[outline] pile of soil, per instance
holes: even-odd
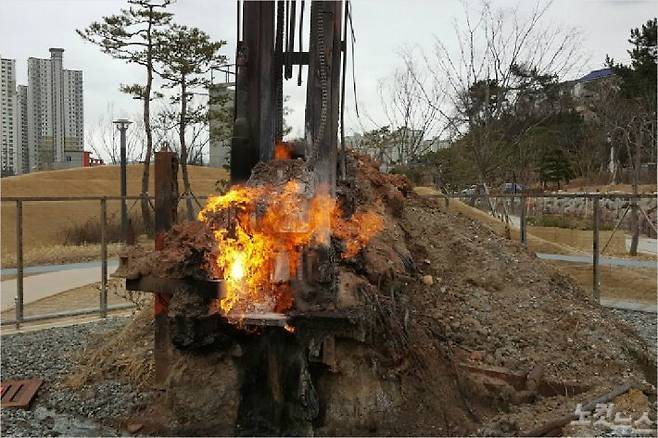
[[[347,215],[366,207],[376,206],[386,225],[355,258],[339,261],[336,308],[359,314],[369,330],[366,342],[336,338],[336,362],[330,371],[313,374],[320,409],[311,429],[300,432],[327,435],[515,435],[527,432],[559,416],[573,412],[577,403],[590,401],[619,384],[632,383],[642,390],[647,407],[655,397],[655,361],[644,343],[631,328],[591,300],[589,294],[518,244],[497,235],[485,225],[444,209],[443,202],[415,195],[405,177],[379,173],[376,163],[366,156],[350,154],[347,161],[348,180],[339,184],[337,192],[343,213]],[[216,399],[232,406],[211,431],[216,434],[233,434],[240,430],[241,415],[235,361],[243,354],[233,345],[207,356],[177,354],[170,384],[180,390],[182,379],[191,388],[189,368],[204,379],[198,386],[206,389],[196,397],[185,397],[186,414],[200,413],[192,418],[175,417],[181,426],[207,417],[204,408],[217,409]],[[156,270],[172,275],[204,275],[203,261],[212,249],[202,224],[177,225],[167,239],[176,248],[162,252],[158,258],[150,254],[132,256],[145,260],[143,272]],[[116,373],[124,372],[119,358],[141,341],[113,343],[112,355],[96,355],[105,373],[116,363]],[[513,376],[522,376],[525,384],[519,385],[474,370],[503,370]],[[144,337],[143,324],[138,318],[134,335]],[[124,340],[130,326],[117,335]]]

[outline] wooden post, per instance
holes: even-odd
[[[593,200],[593,252],[592,256],[593,272],[593,297],[596,302],[600,302],[600,283],[599,260],[599,234],[600,218],[599,197],[594,195]]]
[[[521,197],[520,227],[520,241],[523,246],[527,247],[527,197],[523,194]]]
[[[100,217],[101,251],[101,279],[100,302],[100,316],[103,318],[107,317],[107,239],[106,232],[107,210],[107,202],[104,197],[100,202]],[[121,202],[125,202],[124,198]]]
[[[155,153],[155,175],[154,179],[155,197],[155,251],[163,250],[165,233],[170,230],[176,220],[178,197],[177,175],[178,161],[175,152],[170,151],[165,145],[162,150]],[[154,312],[155,316],[154,331],[154,376],[155,384],[162,389],[168,375],[170,340],[169,332],[168,309],[171,296],[163,293],[156,293],[154,298]]]
[[[22,200],[16,200],[16,253],[17,275],[16,282],[17,280],[17,291],[15,307],[16,315],[16,328],[18,329],[23,320],[23,306],[24,302],[23,291],[23,238],[22,215]]]

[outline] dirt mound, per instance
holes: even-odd
[[[591,400],[620,382],[634,383],[651,393],[655,384],[655,363],[636,333],[590,300],[589,295],[519,245],[501,237],[482,224],[444,210],[439,202],[416,196],[404,177],[381,174],[371,159],[353,153],[346,162],[350,180],[340,183],[337,191],[342,210],[347,216],[362,208],[377,205],[386,227],[354,258],[339,262],[337,308],[357,312],[368,324],[367,342],[336,338],[336,362],[330,371],[311,369],[315,388],[305,389],[317,394],[318,415],[312,419],[313,429],[294,429],[299,432],[327,435],[431,435],[518,434],[574,410],[577,403]],[[243,355],[233,344],[217,356],[178,358],[172,373],[189,387],[222,388],[220,400],[238,400],[236,365]],[[153,338],[141,331],[129,327],[95,353],[104,371],[114,366],[120,374],[131,371],[119,360],[137,342]],[[197,246],[196,238],[188,234],[190,227],[172,231],[171,242],[209,251],[207,243]],[[205,257],[186,251],[173,265],[190,267]],[[243,413],[234,405],[235,429],[229,421],[214,433],[236,433]],[[199,397],[184,399],[199,409],[217,404]],[[180,370],[190,368],[191,360],[198,378]],[[286,430],[263,429],[272,435]],[[205,391],[206,396],[212,398],[213,391]],[[133,325],[144,324],[141,317]]]

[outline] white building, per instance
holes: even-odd
[[[232,126],[234,87],[233,83],[225,82],[227,83],[212,84],[209,88],[209,130],[210,134],[209,149],[209,167],[224,167],[228,166],[230,159],[230,152],[232,132]]]
[[[63,48],[50,48],[51,59],[28,58],[27,120],[28,133],[27,138],[28,150],[27,155],[30,170],[70,167],[74,165],[72,158],[82,153],[84,143],[83,106],[83,83],[81,71],[63,69]]]
[[[11,59],[0,58],[0,148],[1,170],[2,176],[8,175],[12,175],[16,173],[16,145],[17,141],[16,118],[16,77],[15,60]]]

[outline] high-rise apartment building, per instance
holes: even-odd
[[[63,48],[50,48],[51,59],[28,58],[27,120],[28,161],[30,170],[69,167],[74,166],[81,160],[84,142],[83,107],[83,80],[81,71],[63,69]]]
[[[16,173],[16,145],[17,141],[16,118],[16,77],[15,60],[2,58],[0,56],[0,158],[0,163],[2,176],[8,175],[12,175]]]
[[[16,141],[15,145],[16,167],[16,174],[30,173],[29,157],[30,153],[28,139],[28,87],[25,85],[18,85],[16,96]]]

